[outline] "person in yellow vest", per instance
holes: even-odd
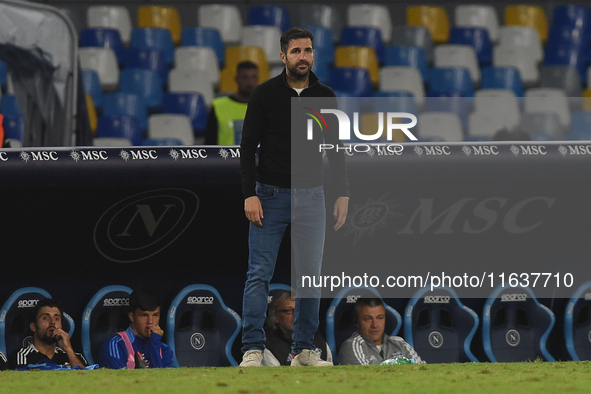
[[[255,63],[248,61],[243,61],[237,65],[236,81],[238,86],[237,92],[230,96],[219,97],[213,100],[206,129],[205,145],[237,145],[241,142],[235,138],[234,125],[234,120],[243,120],[245,116],[248,101],[254,89],[259,84],[259,74],[258,67]]]

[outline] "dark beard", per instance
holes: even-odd
[[[37,338],[40,340],[40,341],[50,345],[57,343],[57,338],[55,337],[50,337],[50,336],[46,334],[46,335]]]
[[[292,68],[288,68],[290,72],[290,73],[289,77],[294,80],[298,82],[302,82],[306,81],[309,76],[310,70],[311,72],[311,66],[307,69],[309,70],[304,73],[299,72],[297,68],[298,64],[297,64]]]

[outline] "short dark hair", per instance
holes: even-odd
[[[237,66],[237,71],[242,70],[258,69],[258,65],[255,63],[251,61],[241,61]]]
[[[46,307],[55,308],[53,307],[58,308],[59,311],[61,316],[63,317],[63,311],[61,305],[58,300],[49,298],[50,299],[46,299],[40,300],[38,302],[31,312],[30,318],[30,322],[35,323],[36,325],[38,314],[41,308]]]
[[[288,46],[290,41],[295,39],[308,38],[310,39],[312,44],[312,48],[314,48],[313,34],[307,29],[299,27],[294,27],[285,31],[282,35],[280,40],[281,52],[286,54]]]
[[[133,313],[138,309],[145,311],[153,311],[161,306],[161,301],[160,296],[155,290],[148,288],[141,288],[132,292],[129,299],[129,311]]]
[[[355,305],[354,318],[355,323],[358,323],[360,309],[367,306],[372,308],[381,306],[385,308],[384,301],[380,298],[359,298],[356,303]]]
[[[267,322],[272,328],[276,328],[276,323],[275,321],[277,308],[284,302],[292,299],[292,294],[291,290],[279,290],[274,293],[268,305],[268,318]]]

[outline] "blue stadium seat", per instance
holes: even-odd
[[[407,91],[393,91],[385,92],[379,91],[374,93],[373,108],[375,112],[404,112],[413,114],[416,116],[418,113],[418,108],[413,94]]]
[[[331,303],[327,312],[326,319],[326,340],[333,356],[333,361],[335,365],[338,363],[338,351],[342,343],[351,336],[356,329],[355,304],[359,298],[382,298],[375,288],[355,287],[347,287],[340,290]],[[402,318],[396,310],[384,302],[386,313],[386,317],[385,334],[392,336],[397,335],[402,325]]]
[[[505,89],[512,90],[515,94],[516,97],[524,97],[524,89],[520,74],[518,69],[514,67],[500,67],[486,67],[481,70],[481,89]]]
[[[146,105],[142,98],[136,94],[119,92],[117,93],[112,93],[104,95],[103,115],[131,115],[137,118],[139,127],[142,132],[147,131],[148,119],[148,114]]]
[[[126,330],[130,323],[128,316],[129,308],[129,297],[133,290],[127,286],[111,285],[100,289],[93,297],[86,306],[82,323],[81,334],[83,353],[89,363],[93,364],[95,359],[98,359],[98,354],[101,344],[109,337],[117,332]]]
[[[386,47],[385,51],[384,62],[384,66],[407,66],[416,68],[420,71],[424,81],[428,81],[429,77],[429,68],[426,56],[423,48],[415,46],[394,45]]]
[[[480,66],[488,65],[492,62],[493,54],[493,46],[486,28],[470,27],[453,27],[450,32],[450,44],[456,44],[469,45],[474,47]]]
[[[50,294],[46,290],[35,287],[27,287],[16,290],[4,304],[0,312],[1,319],[0,320],[0,350],[4,355],[9,355],[18,349],[32,343],[32,338],[29,326],[29,322],[31,310],[40,300],[51,298]],[[75,324],[72,318],[63,311],[64,320],[62,322],[62,328],[72,336],[75,329]]]
[[[95,70],[83,69],[82,72],[82,76],[84,88],[85,93],[89,94],[92,98],[96,109],[100,112],[102,110],[103,94],[102,88],[98,74]]]
[[[163,51],[166,62],[169,66],[173,64],[174,60],[174,45],[171,33],[169,29],[161,28],[134,28],[132,31],[130,47],[143,49],[148,48],[157,48]]]
[[[0,60],[0,86],[4,92],[6,90],[7,78],[8,71],[6,62]]]
[[[0,112],[4,115],[11,115],[24,116],[20,106],[17,101],[16,96],[12,94],[4,94],[0,99]]]
[[[203,98],[199,93],[167,93],[164,95],[163,106],[163,112],[173,114],[184,114],[190,117],[195,134],[198,137],[204,135],[204,131],[206,127],[208,118],[208,111]]]
[[[505,283],[495,289],[485,304],[483,312],[483,325],[482,330],[484,350],[491,362],[513,362],[533,360],[541,357],[548,361],[556,361],[546,349],[546,342],[556,319],[550,309],[540,304],[529,287],[512,287]]]
[[[591,341],[590,337],[591,327],[591,281],[582,284],[573,294],[566,307],[565,314],[565,322],[564,331],[566,347],[573,361],[591,360]]]
[[[330,64],[334,62],[334,57],[335,51],[333,37],[331,30],[327,28],[322,26],[312,25],[304,25],[303,28],[310,30],[314,37],[315,59],[315,63],[320,57],[324,62],[328,62]]]
[[[182,140],[172,138],[154,139],[148,138],[143,140],[141,145],[144,146],[182,146],[183,144]]]
[[[586,82],[587,74],[587,69],[590,59],[590,54],[588,48],[588,42],[586,45],[568,44],[548,44],[545,49],[544,58],[544,65],[567,65],[576,66],[582,82]]]
[[[157,112],[161,111],[162,107],[164,91],[162,82],[157,72],[145,69],[127,68],[121,71],[120,76],[120,92],[125,93],[133,93],[142,97],[147,107],[149,112]]]
[[[591,140],[591,111],[576,111],[571,114],[571,122],[570,129],[569,133],[565,137],[565,139],[570,140]]]
[[[407,305],[404,320],[404,338],[427,363],[475,362],[479,360],[471,353],[470,346],[479,324],[479,319],[477,314],[469,308],[463,305],[453,289],[447,288],[433,288],[425,287],[416,292]],[[439,302],[429,302],[434,299]]]
[[[368,27],[350,26],[342,29],[341,34],[341,46],[364,46],[373,48],[380,64],[384,64],[385,60],[385,49],[384,42],[381,35],[381,31],[377,28],[373,27]]]
[[[373,94],[373,89],[372,84],[368,70],[363,68],[333,68],[330,73],[330,86],[336,91],[345,92],[356,97],[371,97]]]
[[[283,32],[290,28],[291,24],[289,12],[287,8],[282,6],[269,4],[267,5],[254,5],[250,7],[248,17],[248,25],[266,25],[277,26]]]
[[[569,27],[583,29],[587,30],[591,29],[591,10],[586,6],[569,4],[571,5],[563,5],[555,6],[553,12],[552,26]]]
[[[164,52],[160,49],[156,48],[128,48],[126,52],[125,67],[128,68],[134,68],[145,69],[157,72],[163,85],[167,85],[168,81],[169,65],[166,60]]]
[[[322,83],[328,84],[330,81],[331,66],[329,62],[324,60],[322,56],[317,57],[319,58],[315,58],[312,70],[314,73]]]
[[[223,69],[225,62],[225,47],[218,29],[199,27],[184,27],[181,36],[181,46],[207,46],[213,48],[217,56],[220,67],[220,69]]]
[[[20,115],[5,115],[3,121],[3,125],[5,133],[5,139],[13,139],[18,140],[22,143],[24,139],[24,134],[25,126],[24,117]]]
[[[115,53],[119,64],[123,64],[125,60],[125,49],[118,30],[107,28],[93,27],[95,28],[83,28],[80,34],[80,47],[100,47],[112,49]]]
[[[428,63],[432,63],[433,59],[433,43],[430,31],[424,26],[411,26],[404,24],[393,27],[392,41],[392,45],[413,46],[418,46],[424,50]]]
[[[238,364],[231,354],[232,345],[241,328],[241,319],[234,311],[225,305],[218,291],[210,285],[197,285],[186,286],[175,298],[171,304],[166,325],[166,342],[174,352],[175,358],[174,363],[175,367],[228,366],[237,366]]]
[[[434,92],[450,94],[458,94],[464,97],[474,97],[474,86],[468,69],[462,68],[432,68],[430,77],[429,90]]]
[[[102,115],[98,120],[97,133],[97,137],[102,138],[125,138],[130,140],[134,146],[141,145],[143,139],[143,135],[136,117],[131,115]]]

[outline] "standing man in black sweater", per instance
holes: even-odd
[[[281,36],[281,58],[286,67],[281,74],[258,86],[251,96],[244,122],[241,146],[241,173],[246,215],[250,222],[249,237],[249,262],[243,302],[243,358],[241,366],[261,366],[265,344],[264,325],[269,284],[273,274],[279,247],[287,226],[291,224],[291,236],[294,253],[297,284],[291,366],[324,366],[333,364],[319,359],[313,341],[319,322],[320,288],[301,288],[301,276],[319,277],[321,268],[325,231],[325,208],[322,181],[322,156],[318,145],[324,142],[337,146],[339,142],[336,132],[314,133],[314,140],[300,142],[306,135],[306,129],[292,130],[291,98],[306,97],[326,97],[336,107],[336,99],[333,90],[320,82],[311,71],[314,59],[313,37],[309,30],[292,27]],[[337,230],[345,224],[348,208],[348,186],[344,155],[342,149],[327,152],[338,195],[333,211],[336,222],[333,229]],[[298,141],[298,153],[292,151],[292,141]],[[256,162],[256,150],[260,143],[257,166]]]

